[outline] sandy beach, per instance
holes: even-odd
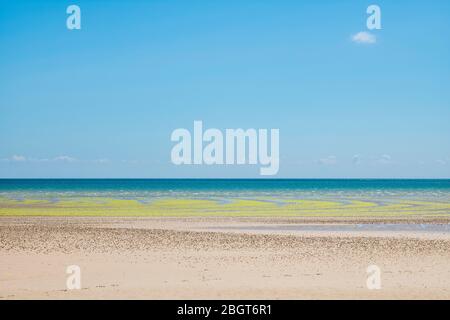
[[[128,218],[110,217],[0,217],[0,299],[174,299],[422,299],[450,299],[450,244],[449,221],[445,218],[388,218],[382,219],[360,218],[248,218],[194,217],[178,218],[132,217]],[[66,268],[71,265],[78,265],[81,271],[81,290],[68,290]],[[379,266],[381,273],[381,289],[369,290],[366,284],[368,274],[366,270],[369,265]]]

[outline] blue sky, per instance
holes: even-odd
[[[450,1],[337,1],[17,1],[1,1],[0,22],[0,177],[259,177],[259,166],[175,166],[170,162],[171,132],[178,127],[192,130],[194,120],[202,120],[205,128],[280,128],[280,163],[279,178],[368,177],[450,178]],[[382,29],[370,31],[366,29],[366,8],[371,4],[380,5]],[[81,9],[81,30],[67,30],[66,25],[66,7],[76,3]],[[369,32],[376,37],[376,43],[356,43],[351,37],[359,32]]]

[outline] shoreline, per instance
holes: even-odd
[[[299,232],[292,234],[278,234],[274,232],[247,232],[242,227],[254,225],[274,227],[281,222],[285,225],[333,225],[331,221],[318,221],[287,218],[235,218],[223,217],[182,218],[38,217],[0,217],[0,295],[2,299],[252,299],[450,299],[450,238],[448,234],[438,237],[431,237],[415,231],[406,235],[396,231],[371,234],[367,232],[350,234],[343,232]],[[82,277],[82,290],[67,290],[65,268],[70,265],[80,265]],[[374,264],[381,268],[382,289],[370,290],[366,288],[367,267]],[[210,230],[217,225],[221,227],[237,227],[237,230]],[[346,221],[340,220],[334,224],[354,224],[353,217]]]

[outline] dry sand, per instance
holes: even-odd
[[[381,228],[358,230],[339,230],[339,226],[360,224],[377,226],[388,223],[404,225],[404,220],[345,219],[259,218],[124,218],[0,217],[0,299],[102,299],[106,298],[163,299],[369,299],[450,299],[450,233],[428,228],[434,224],[448,225],[448,220],[407,220],[408,225],[425,226],[411,229]],[[81,269],[82,290],[66,290],[66,267],[77,264]],[[366,285],[367,267],[373,264],[379,266],[381,273],[381,290],[369,290]]]

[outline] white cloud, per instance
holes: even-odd
[[[383,154],[378,161],[379,163],[383,164],[387,164],[391,163],[392,157],[390,155],[384,154]]]
[[[145,164],[146,162],[142,160],[123,160],[120,162],[127,164],[136,165]],[[173,163],[170,160],[169,158],[169,163]]]
[[[319,159],[318,162],[323,165],[333,165],[337,163],[337,159],[336,156],[332,155],[329,156],[324,158]]]
[[[110,160],[105,158],[101,158],[103,159],[97,159],[93,160],[94,163],[99,164],[105,164],[110,162]]]
[[[76,160],[78,159],[65,155],[60,155],[62,156],[58,156],[53,159],[53,161],[72,162],[78,161]]]
[[[60,155],[53,158],[41,158],[27,157],[20,155],[14,155],[8,158],[0,158],[0,162],[16,162],[39,163],[49,163],[53,162],[70,163],[87,163],[102,164],[106,164],[112,161],[106,158],[102,158],[91,160],[80,160],[76,158],[66,155]]]
[[[11,157],[11,161],[16,162],[25,162],[27,160],[25,156],[19,155],[14,155]]]
[[[355,154],[357,155],[354,155],[352,161],[354,165],[359,165],[361,162],[361,156],[359,154]]]
[[[353,42],[365,44],[372,44],[376,43],[376,37],[375,35],[368,32],[362,31],[363,32],[359,32],[352,36],[352,38],[351,38]]]

